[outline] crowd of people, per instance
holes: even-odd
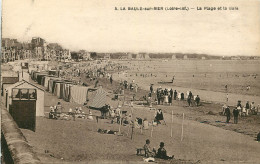
[[[233,114],[234,118],[234,123],[237,124],[238,122],[238,117],[245,117],[251,115],[257,115],[260,111],[260,105],[255,106],[255,104],[256,103],[252,102],[250,104],[248,100],[244,106],[242,106],[240,99],[237,104],[233,109],[232,113],[231,113],[231,107],[226,105],[226,103],[222,108],[222,114],[226,116],[226,123],[230,123],[229,122],[231,118],[231,114],[232,114]]]
[[[187,91],[186,97],[185,99],[185,94],[182,92],[177,92],[175,89],[173,92],[173,89],[166,89],[168,88],[163,89],[161,86],[155,90],[154,91],[153,84],[151,84],[150,87],[150,91],[149,91],[147,100],[150,105],[152,103],[152,99],[154,96],[154,103],[157,105],[170,105],[171,107],[173,100],[175,100],[184,101],[186,98],[188,105],[188,106],[192,106],[193,104],[198,107],[200,104],[200,99],[199,95],[194,96],[191,91]],[[146,96],[145,97],[146,99]]]
[[[201,100],[199,95],[194,95],[191,91],[183,92],[178,91],[171,88],[167,88],[163,89],[161,86],[155,89],[153,84],[151,84],[149,90],[148,96],[143,98],[150,104],[154,103],[154,104],[158,105],[172,105],[173,100],[185,101],[186,100],[189,107],[192,106],[197,106],[197,107],[201,105]],[[123,113],[120,106],[114,109],[108,105],[104,109],[105,113],[101,111],[101,116],[105,117],[109,116],[111,119],[111,123],[123,124],[128,125],[126,124],[132,125],[136,128],[148,129],[152,123],[152,126],[164,123],[166,125],[163,114],[162,109],[156,109],[154,119],[150,125],[149,121],[145,118],[143,119],[137,117],[134,119],[132,114]],[[79,77],[83,74],[87,78],[91,80],[96,80],[95,86],[99,85],[98,84],[98,78],[106,78],[112,85],[114,80],[111,73],[107,72],[109,70],[117,70],[126,69],[128,68],[118,65],[109,64],[102,68],[94,67],[90,69],[81,69],[79,68],[70,70],[74,73],[71,75]],[[244,117],[242,116],[254,115],[260,112],[259,104],[255,106],[254,102],[249,103],[248,100],[243,107],[240,100],[235,108],[225,105],[223,107],[223,113],[226,117],[226,122],[230,124],[231,116],[235,117],[234,118],[234,124],[238,124],[239,116]],[[150,144],[150,140],[146,140],[146,144],[144,145],[145,155],[147,157],[154,157],[162,159],[173,159],[173,156],[168,156],[163,142],[161,142],[157,151],[155,149],[151,149]],[[124,94],[124,91],[127,90],[137,93],[138,91],[138,86],[134,79],[130,81],[125,80],[120,82],[118,87],[119,89],[118,94]],[[59,102],[56,106],[52,107],[49,116],[51,118],[57,119],[58,113],[62,113],[63,108]],[[77,114],[83,114],[85,119],[84,113],[80,107],[73,111],[70,107],[68,114],[74,116]],[[141,74],[140,76],[146,77],[147,76],[157,76],[153,74]],[[88,119],[93,119],[91,111],[89,111]],[[133,97],[133,101],[135,101],[135,97]],[[227,102],[228,100],[228,93],[227,95]],[[225,87],[227,90],[227,85]],[[251,88],[248,86],[249,90]],[[69,72],[66,73],[69,74]]]
[[[87,114],[84,113],[82,109],[82,107],[75,107],[75,109],[69,108],[69,110],[67,113],[64,108],[59,101],[57,104],[58,105],[50,106],[49,119],[65,119],[69,120],[69,117],[73,117],[74,121],[76,117],[77,118],[83,118],[85,119],[87,115],[87,119],[93,120],[93,116],[91,111],[89,109],[89,113]]]

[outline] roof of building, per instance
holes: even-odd
[[[21,80],[23,81],[20,81],[10,86],[10,87],[15,88],[25,83],[29,83],[28,84],[33,86],[37,88],[38,89],[42,90],[44,92],[46,91],[44,89],[40,87],[25,80]],[[9,88],[9,87],[8,86],[8,88]]]

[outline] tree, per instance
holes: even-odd
[[[90,57],[94,59],[98,58],[97,57],[97,53],[96,52],[92,52],[91,54],[90,52]]]

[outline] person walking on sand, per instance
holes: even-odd
[[[237,108],[234,108],[233,112],[234,120],[234,124],[237,124],[238,123],[238,119],[239,111]]]

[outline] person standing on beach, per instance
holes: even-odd
[[[226,123],[229,123],[230,119],[230,110],[228,105],[225,109],[226,121]]]
[[[170,107],[172,104],[172,96],[170,94],[168,97],[169,100],[168,100]]]
[[[189,92],[189,96],[192,100],[193,95],[191,91]]]
[[[226,94],[226,100],[228,103],[228,94]]]
[[[165,94],[164,97],[164,104],[165,102],[167,106],[168,102],[169,99],[167,94]]]
[[[112,84],[113,83],[113,79],[111,74],[110,79],[110,83]]]
[[[138,86],[139,85],[135,84],[135,91],[137,94],[138,90]]]
[[[181,93],[181,100],[184,100],[184,93]]]
[[[182,93],[178,92],[178,99],[180,102],[181,98],[181,94]]]
[[[173,96],[173,89],[171,88],[169,92],[170,94],[171,99]]]
[[[245,106],[246,110],[246,114],[247,116],[250,108],[249,102],[248,100]]]
[[[151,83],[150,88],[150,92],[153,93],[153,85]]]
[[[200,98],[198,94],[195,99],[195,101],[198,108],[200,102]]]
[[[177,96],[177,91],[175,89],[174,94],[174,100],[176,100]]]
[[[191,104],[191,97],[188,97],[187,101],[188,103],[189,108]]]
[[[187,91],[186,94],[186,98],[187,100],[189,96],[189,92],[191,91]]]
[[[234,119],[234,123],[237,124],[238,123],[238,119],[239,111],[237,108],[234,108],[233,113]]]

